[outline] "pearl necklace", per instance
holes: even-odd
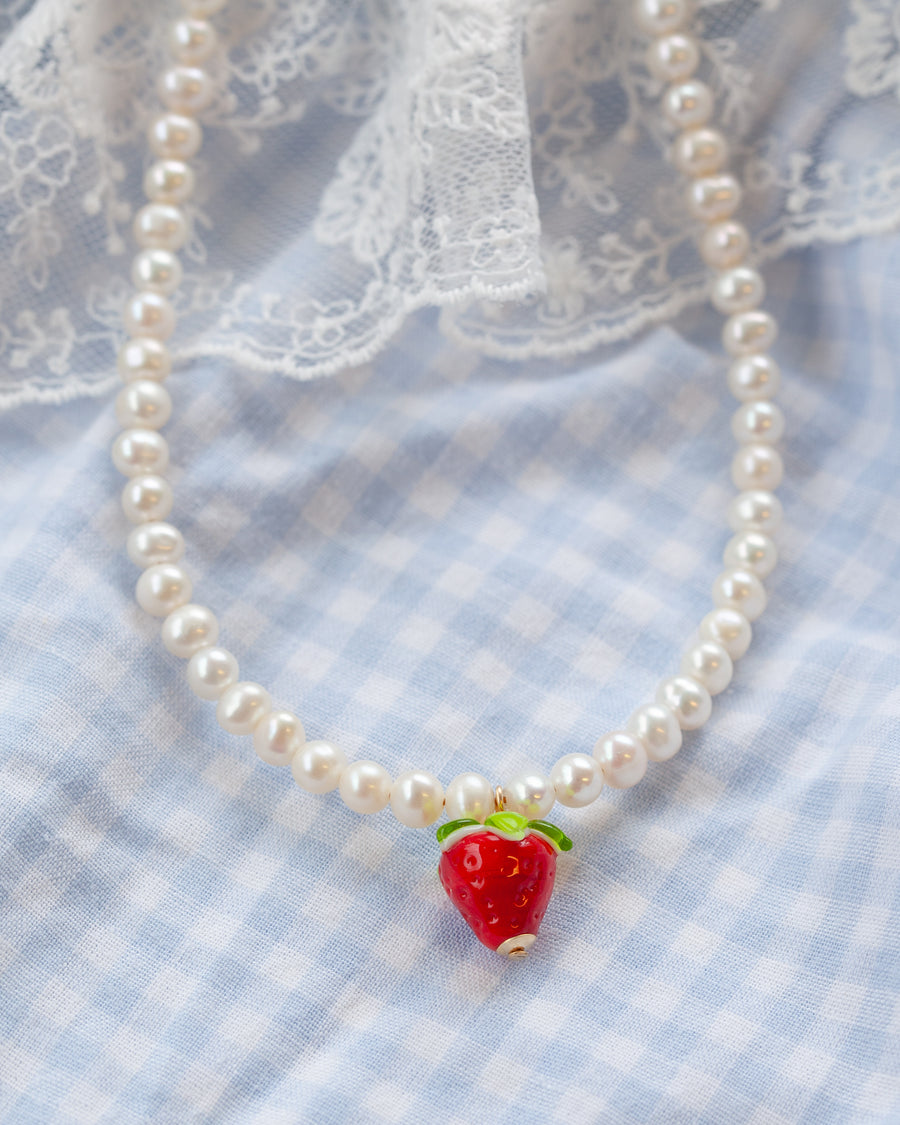
[[[661,680],[654,700],[636,709],[623,728],[601,736],[591,752],[564,755],[546,775],[523,772],[496,788],[481,773],[463,773],[444,786],[431,772],[413,769],[394,778],[374,760],[349,762],[341,748],[328,740],[307,741],[299,718],[274,706],[266,688],[240,679],[237,658],[218,643],[219,623],[210,609],[192,602],[192,582],[181,564],[185,540],[166,520],[174,502],[165,474],[170,455],[160,430],[171,417],[172,402],[164,383],[172,368],[165,342],[175,329],[175,314],[169,298],[179,287],[182,271],[176,253],[188,238],[188,221],[181,207],[192,195],[195,176],[188,162],[200,148],[202,136],[196,117],[212,100],[213,82],[201,65],[215,54],[218,39],[210,19],[226,0],[182,0],[186,15],[173,23],[168,41],[176,63],[160,77],[159,93],[166,110],[152,122],[147,139],[155,159],[143,180],[149,202],[136,215],[133,232],[141,248],[133,262],[132,279],[137,291],[127,302],[123,318],[129,338],[118,354],[118,369],[125,383],[116,399],[115,414],[123,429],[112,446],[112,462],[128,479],[121,497],[125,515],[135,526],[128,537],[127,554],[143,570],[136,587],[137,602],[147,613],[162,619],[162,643],[172,655],[186,660],[188,685],[199,698],[215,702],[218,724],[232,734],[251,737],[256,754],[268,764],[291,767],[296,782],[310,794],[338,789],[344,804],[360,814],[374,814],[387,806],[406,827],[427,828],[445,812],[451,823],[442,827],[441,881],[482,941],[504,954],[521,957],[531,945],[551,889],[556,853],[572,844],[543,819],[555,803],[578,809],[595,801],[604,785],[628,789],[643,777],[649,761],[664,762],[680,750],[684,731],[699,729],[711,715],[712,696],[724,690],[751,641],[751,624],[765,608],[764,580],[777,562],[771,535],[781,522],[781,505],[772,491],[782,481],[782,461],[774,446],[785,428],[782,413],[771,400],[779,385],[779,367],[767,353],[777,334],[774,318],[758,307],[765,294],[762,278],[744,263],[750,245],[747,229],[733,218],[742,198],[740,184],[727,170],[728,146],[723,134],[709,125],[714,110],[712,89],[694,76],[700,62],[700,45],[689,30],[691,0],[635,0],[636,25],[650,37],[647,66],[663,87],[661,109],[674,134],[670,159],[687,180],[687,208],[703,226],[698,245],[703,261],[713,269],[711,303],[726,316],[721,339],[732,360],[726,381],[740,405],[731,422],[738,448],[731,467],[737,493],[726,516],[734,534],[723,551],[725,568],[712,583],[713,610],[700,622],[699,639],[684,652],[679,673]],[[496,903],[487,900],[490,921],[470,917],[480,884],[466,873],[475,867],[489,874],[488,851],[499,848],[498,873],[512,848],[531,848],[523,866],[549,882],[544,899],[511,925],[515,933],[501,942]],[[503,897],[496,872],[493,897]]]

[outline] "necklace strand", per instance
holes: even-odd
[[[687,211],[703,225],[697,244],[702,259],[712,269],[711,302],[726,317],[721,336],[731,360],[726,383],[740,404],[731,422],[737,447],[730,473],[738,491],[726,515],[733,534],[724,551],[724,568],[712,584],[713,609],[701,621],[698,640],[685,650],[678,673],[659,682],[654,701],[637,708],[623,728],[601,736],[591,753],[567,754],[546,775],[524,771],[497,788],[478,772],[458,775],[445,788],[431,772],[413,769],[394,778],[376,761],[350,761],[333,741],[307,741],[298,717],[273,705],[268,691],[258,683],[240,680],[237,657],[219,644],[219,623],[209,608],[192,602],[193,584],[182,564],[185,540],[167,520],[174,502],[165,474],[169,461],[168,444],[159,431],[171,418],[172,401],[164,384],[173,366],[166,343],[176,327],[171,300],[183,273],[176,253],[186,242],[190,226],[182,207],[193,195],[195,178],[189,162],[200,149],[203,134],[196,118],[213,99],[214,82],[202,65],[215,57],[218,37],[209,19],[224,7],[226,0],[182,0],[185,13],[170,28],[169,46],[175,62],[160,77],[159,94],[165,109],[151,124],[147,137],[154,159],[143,181],[148,202],[136,215],[133,232],[140,248],[130,272],[136,291],[125,305],[124,320],[128,338],[118,354],[118,370],[125,384],[116,398],[115,413],[122,430],[112,446],[112,462],[128,479],[122,494],[123,510],[134,527],[128,538],[128,555],[142,571],[136,587],[137,601],[146,612],[162,620],[162,643],[173,656],[186,660],[188,685],[199,698],[214,702],[219,726],[232,734],[251,737],[256,754],[268,764],[291,767],[296,783],[312,794],[338,789],[346,806],[362,814],[376,813],[389,804],[399,822],[417,828],[433,824],[441,815],[482,821],[499,807],[539,820],[557,803],[577,809],[595,801],[603,787],[629,788],[643,778],[649,761],[665,762],[680,750],[684,732],[700,728],[711,715],[712,697],[725,689],[752,639],[751,624],[766,607],[765,579],[778,558],[772,536],[781,523],[781,505],[773,491],[782,481],[782,460],[774,447],[785,429],[782,413],[772,400],[780,381],[779,367],[768,353],[778,331],[773,317],[759,307],[765,294],[763,278],[745,262],[750,246],[748,231],[734,217],[741,203],[741,184],[726,168],[729,156],[726,137],[712,126],[714,100],[711,88],[694,76],[701,63],[701,43],[691,31],[691,0],[635,0],[634,13],[638,29],[649,37],[648,68],[663,88],[660,107],[673,135],[669,159],[686,179]]]

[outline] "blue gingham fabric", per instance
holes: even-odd
[[[551,814],[575,840],[532,957],[508,963],[476,943],[437,885],[434,831],[402,829],[387,812],[362,819],[332,795],[312,798],[219,728],[132,599],[135,578],[108,448],[116,428],[108,400],[22,410],[0,420],[3,501],[0,583],[0,1120],[11,1125],[179,1123],[485,1123],[777,1125],[900,1121],[900,810],[900,634],[899,239],[794,255],[767,271],[770,301],[783,326],[787,522],[769,608],[708,726],[630,792],[605,792],[592,808]],[[301,715],[309,736],[335,738],[352,756],[432,769],[445,781],[470,768],[500,780],[527,763],[547,770],[562,753],[586,749],[651,695],[706,610],[724,541],[732,442],[717,319],[702,313],[614,350],[570,362],[505,365],[453,350],[425,313],[374,364],[312,386],[202,365],[173,376],[172,479],[197,599],[214,607],[243,672]]]

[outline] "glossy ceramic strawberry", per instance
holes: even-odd
[[[557,854],[572,847],[571,841],[556,827],[543,821],[529,821],[515,813],[502,812],[491,815],[482,824],[472,819],[461,819],[444,824],[437,833],[442,850],[438,874],[447,894],[481,942],[502,955],[523,958],[533,944],[551,896],[555,879]]]

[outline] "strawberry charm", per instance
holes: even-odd
[[[487,817],[483,824],[473,819],[457,819],[442,826],[436,834],[442,850],[438,871],[441,882],[450,899],[482,943],[504,956],[519,958],[526,956],[534,942],[553,890],[557,853],[572,849],[572,841],[556,826],[540,820],[530,820],[513,812],[498,812]]]

